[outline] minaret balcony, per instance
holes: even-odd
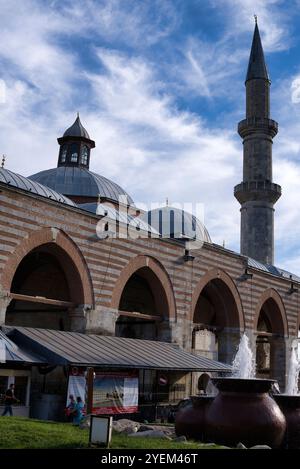
[[[257,132],[261,132],[266,133],[273,138],[278,132],[278,123],[272,119],[259,117],[249,117],[239,122],[238,127],[238,132],[241,137],[244,138],[250,134]]]
[[[253,181],[249,181],[243,182],[239,184],[234,187],[234,196],[241,204],[248,201],[255,201],[253,200],[261,201],[265,201],[271,203],[275,203],[280,197],[282,193],[281,186],[272,182],[264,180],[255,180]]]

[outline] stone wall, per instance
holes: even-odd
[[[226,282],[238,306],[239,314],[239,323],[236,328],[227,333],[235,336],[235,340],[222,340],[222,357],[228,362],[235,351],[239,333],[246,329],[254,332],[262,296],[267,291],[276,291],[282,302],[282,312],[286,326],[285,337],[297,337],[298,325],[298,294],[289,294],[290,281],[259,270],[252,269],[253,279],[243,280],[246,258],[219,246],[206,243],[193,260],[184,261],[184,247],[177,242],[155,239],[115,239],[99,240],[96,235],[97,217],[81,210],[40,198],[5,186],[1,186],[0,201],[0,317],[2,324],[5,319],[5,313],[9,300],[10,282],[14,274],[14,270],[31,248],[31,239],[39,240],[40,244],[47,242],[57,243],[61,248],[65,247],[67,253],[77,270],[83,286],[83,301],[77,309],[70,312],[71,329],[113,335],[118,314],[117,300],[124,285],[134,271],[142,266],[148,266],[159,279],[166,293],[169,310],[160,325],[162,338],[176,342],[187,350],[192,348],[193,315],[196,301],[202,287],[214,277]],[[282,374],[286,373],[282,364]]]

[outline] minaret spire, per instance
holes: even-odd
[[[248,67],[246,78],[246,83],[248,80],[261,78],[269,81],[269,77],[267,67],[265,61],[260,35],[257,22],[257,17],[255,14],[255,26],[251,50]]]
[[[281,195],[281,187],[273,183],[272,174],[272,148],[273,140],[278,130],[278,124],[270,118],[270,84],[258,27],[256,20],[249,62],[245,84],[246,88],[246,118],[239,123],[238,131],[243,140],[244,159],[243,164],[243,182],[235,186],[234,193],[241,206],[241,253],[267,264],[274,264],[274,205]]]

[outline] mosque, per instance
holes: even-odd
[[[255,355],[257,376],[275,378],[284,392],[292,342],[299,336],[299,294],[300,278],[274,265],[274,205],[281,195],[281,187],[272,179],[272,147],[279,125],[270,118],[270,84],[258,27],[256,23],[246,78],[246,117],[238,125],[238,132],[243,141],[243,180],[234,187],[234,195],[241,206],[241,252],[235,252],[213,243],[207,230],[196,217],[170,205],[146,213],[138,208],[128,193],[116,183],[92,171],[94,142],[78,117],[58,140],[59,150],[57,167],[39,172],[29,177],[19,175],[2,166],[0,174],[0,335],[7,345],[6,363],[0,363],[0,393],[7,385],[7,379],[14,379],[19,388],[31,385],[31,392],[25,404],[29,405],[31,396],[43,392],[59,394],[66,380],[66,364],[100,365],[108,369],[138,369],[142,398],[155,392],[161,401],[185,397],[204,389],[207,373],[226,371],[226,364],[231,364],[242,333],[247,332]],[[106,363],[92,360],[96,338],[101,345],[101,356],[108,356]],[[202,248],[189,249],[196,230],[201,233]],[[170,228],[170,236],[164,236],[165,220]],[[56,364],[61,366],[61,370],[54,369]],[[118,361],[113,361],[118,351]]]

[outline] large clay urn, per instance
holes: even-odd
[[[213,400],[215,396],[202,395],[204,396],[191,396],[191,405],[185,407],[178,412],[175,417],[175,427],[176,435],[179,436],[183,435],[191,439],[202,441],[206,441],[205,434],[205,427],[206,413],[207,409]]]
[[[276,394],[273,396],[285,416],[287,424],[286,435],[284,440],[283,447],[290,449],[300,449],[300,395],[294,395]]]
[[[274,380],[254,379],[220,378],[213,378],[212,382],[218,388],[219,393],[209,407],[206,414],[206,432],[209,440],[213,442],[230,446],[236,446],[239,441],[248,447],[260,444],[268,445],[273,448],[279,448],[283,441],[286,428],[286,421],[284,416],[279,407],[269,393]]]

